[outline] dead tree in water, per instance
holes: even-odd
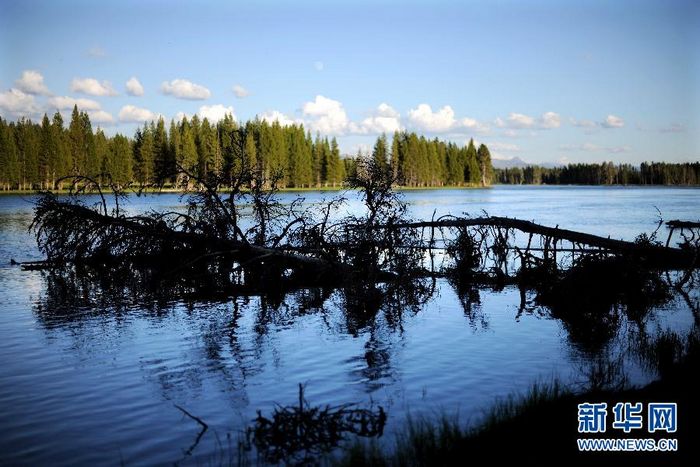
[[[628,270],[681,269],[687,271],[679,285],[692,281],[692,272],[698,268],[699,237],[697,223],[676,221],[669,223],[670,234],[665,246],[652,237],[641,236],[633,243],[510,218],[487,216],[473,218],[448,216],[428,221],[416,221],[407,217],[407,206],[393,188],[394,181],[390,172],[372,161],[361,162],[355,175],[348,180],[348,186],[359,191],[365,207],[364,212],[340,216],[345,199],[337,198],[319,206],[301,209],[302,198],[286,206],[276,198],[276,174],[266,180],[260,167],[251,167],[244,154],[240,163],[221,176],[197,177],[192,168],[178,167],[184,189],[196,187],[188,196],[185,211],[127,215],[118,202],[122,193],[115,194],[116,205],[111,211],[99,184],[82,176],[80,186],[97,188],[101,201],[92,208],[76,197],[65,200],[46,192],[38,201],[32,226],[47,262],[39,266],[59,267],[70,264],[86,264],[95,267],[134,266],[150,268],[159,276],[175,275],[195,282],[204,276],[221,278],[216,286],[221,290],[257,292],[319,286],[342,287],[364,307],[382,295],[394,294],[406,302],[429,293],[430,286],[421,281],[446,276],[463,283],[546,285],[561,284],[573,271],[596,264],[625,264]],[[682,238],[679,247],[670,247],[670,237],[677,230]]]

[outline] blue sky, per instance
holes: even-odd
[[[496,158],[518,157],[529,162],[640,162],[645,160],[700,161],[700,4],[691,1],[469,2],[396,2],[388,1],[302,2],[57,1],[0,1],[0,115],[13,120],[23,115],[34,119],[60,108],[67,115],[77,101],[108,134],[120,132],[131,136],[139,122],[162,115],[167,119],[196,113],[214,120],[231,111],[240,122],[256,117],[302,123],[314,132],[337,136],[343,151],[350,153],[371,146],[377,134],[402,128],[464,144],[470,138],[488,144]]]

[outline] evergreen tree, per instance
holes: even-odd
[[[38,162],[40,184],[42,189],[47,189],[53,186],[51,175],[53,171],[52,164],[57,159],[55,152],[57,149],[57,143],[54,139],[54,132],[50,121],[46,113],[44,114],[41,126],[41,143],[39,155],[39,164]]]
[[[346,176],[346,168],[343,160],[341,160],[339,147],[335,137],[331,140],[327,168],[327,183],[334,187],[342,183]]]
[[[154,162],[154,180],[160,183],[165,183],[169,175],[172,174],[172,169],[170,165],[170,149],[165,128],[165,123],[162,117],[160,117],[154,128],[152,126],[153,136],[154,152],[153,156]]]
[[[383,170],[387,170],[389,162],[388,162],[387,139],[385,134],[383,134],[377,138],[377,139],[372,152],[372,156],[377,166]]]
[[[144,123],[143,130],[137,130],[134,146],[134,153],[135,159],[134,174],[138,182],[143,185],[154,183],[154,157],[155,153],[154,134],[154,127]]]
[[[102,129],[98,129],[94,137],[95,159],[99,165],[93,173],[93,175],[102,174],[103,176],[102,182],[110,182],[110,177],[105,169],[107,163],[109,148],[108,141]]]
[[[8,123],[0,117],[0,181],[4,190],[8,190],[18,188],[20,176],[20,165],[14,132],[14,125]]]
[[[394,180],[401,180],[400,168],[402,165],[402,161],[400,147],[400,142],[401,138],[400,134],[397,130],[393,135],[392,142],[391,152],[390,159],[390,163],[393,176]]]
[[[465,166],[464,168],[465,172],[464,179],[470,184],[475,185],[481,183],[482,177],[477,155],[477,151],[475,147],[473,139],[470,139],[465,155]]]
[[[491,169],[492,167],[490,151],[488,149],[483,143],[478,147],[477,158],[479,165],[481,177],[481,185],[486,186],[490,182],[491,176]]]

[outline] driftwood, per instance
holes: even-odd
[[[304,387],[300,383],[298,405],[284,407],[278,406],[270,418],[264,417],[259,410],[253,424],[246,432],[249,443],[253,444],[268,462],[307,465],[317,459],[319,455],[331,451],[350,435],[365,437],[381,437],[388,417],[381,406],[376,410],[360,408],[352,404],[330,407],[311,406],[304,398]]]

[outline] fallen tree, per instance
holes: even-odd
[[[275,178],[266,179],[260,170],[252,170],[242,165],[237,175],[199,180],[183,167],[183,188],[194,186],[180,212],[150,212],[130,217],[118,203],[124,193],[115,192],[111,209],[98,183],[80,176],[81,190],[92,184],[101,196],[97,205],[87,206],[81,197],[60,198],[45,192],[37,203],[32,228],[47,262],[26,264],[26,268],[85,266],[112,271],[139,268],[149,270],[142,276],[166,281],[184,290],[202,289],[209,294],[283,294],[289,290],[313,287],[343,288],[346,292],[346,307],[371,316],[386,300],[406,304],[419,304],[431,295],[436,278],[447,277],[457,288],[467,290],[472,283],[500,286],[511,283],[539,289],[543,303],[555,306],[566,301],[573,290],[633,289],[646,290],[655,297],[665,297],[654,278],[659,271],[683,270],[672,285],[680,287],[695,283],[700,245],[697,222],[670,221],[666,245],[656,240],[657,231],[631,242],[537,224],[531,221],[495,216],[467,217],[448,216],[419,222],[407,216],[407,206],[392,188],[395,181],[389,172],[371,161],[359,164],[357,172],[348,181],[348,186],[359,191],[365,211],[342,216],[343,197],[301,210],[299,200],[285,206],[276,197]],[[594,309],[621,298],[619,292],[597,294],[606,299]],[[585,273],[594,270],[611,271],[626,280],[617,284],[611,275]],[[674,231],[681,235],[677,246],[669,246]]]

